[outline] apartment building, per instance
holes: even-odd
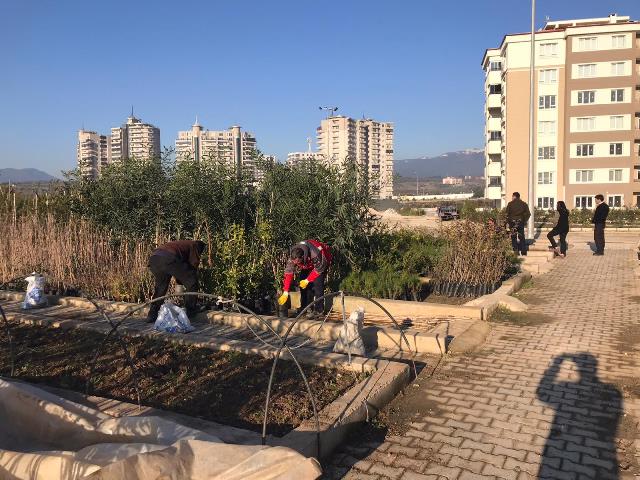
[[[463,178],[455,177],[444,177],[442,180],[442,184],[445,185],[463,185],[464,181],[464,179]]]
[[[392,123],[386,122],[380,122],[370,119],[363,119],[357,120],[344,116],[333,116],[323,120],[317,130],[317,138],[318,152],[328,164],[339,166],[350,160],[364,166],[373,182],[377,196],[381,198],[390,198],[393,193],[393,144],[394,128]]]
[[[290,166],[294,166],[304,162],[324,162],[324,156],[321,152],[306,151],[304,152],[291,152],[287,155],[287,159],[286,164]]]
[[[640,23],[614,14],[610,17],[548,22],[535,34],[534,133],[534,197],[538,208],[553,208],[556,201],[563,200],[569,208],[593,208],[595,194],[602,193],[612,207],[640,206]],[[509,202],[512,191],[518,191],[528,199],[530,60],[530,34],[507,34],[500,47],[486,50],[482,63],[485,74],[485,160],[486,196],[502,206]]]
[[[83,178],[91,179],[95,179],[99,177],[103,168],[107,166],[111,161],[111,150],[110,137],[98,134],[97,132],[82,129],[78,131],[77,156],[77,163],[79,171]]]
[[[115,127],[111,129],[111,154],[113,162],[135,158],[144,160],[159,157],[161,152],[160,141],[160,130],[156,127],[150,124],[143,123],[140,119],[134,117],[133,113],[128,117],[126,123],[119,127]]]
[[[217,161],[236,166],[236,168],[257,174],[255,163],[257,144],[255,136],[248,132],[243,132],[240,126],[232,126],[228,130],[218,131],[204,130],[197,120],[190,131],[179,131],[175,144],[177,162],[190,160],[199,162],[204,161]]]

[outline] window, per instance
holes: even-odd
[[[544,84],[555,83],[557,82],[557,70],[555,69],[547,69],[545,70],[540,70],[539,78],[539,82]]]
[[[501,177],[499,176],[491,176],[493,177],[489,177],[489,187],[497,187],[501,186]]]
[[[537,200],[537,208],[543,209],[553,209],[555,208],[555,204],[554,197],[538,197]]]
[[[622,169],[610,169],[609,172],[609,182],[621,182],[622,180]]]
[[[580,157],[591,156],[595,155],[594,154],[594,144],[578,144],[577,146],[576,155]]]
[[[625,48],[626,46],[626,35],[613,35],[612,38],[612,48]]]
[[[589,209],[593,208],[593,197],[589,196],[576,196],[575,199],[575,207],[578,208],[582,208],[584,209],[589,208]]]
[[[593,170],[576,170],[576,182],[579,183],[586,183],[593,182]]]
[[[538,160],[542,160],[555,159],[555,146],[549,146],[545,147],[538,147]]]
[[[502,69],[502,63],[499,61],[491,61],[490,64],[490,71],[501,71]]]
[[[612,89],[611,92],[611,102],[624,102],[624,89]]]
[[[578,94],[578,104],[587,104],[594,103],[595,101],[595,91],[579,91]]]
[[[538,134],[541,135],[555,135],[556,132],[555,121],[539,121],[538,124]]]
[[[607,202],[610,207],[617,208],[621,208],[622,206],[622,195],[609,195],[608,198],[608,202]]]
[[[611,75],[616,76],[626,75],[625,74],[625,62],[614,62],[612,63],[611,64]]]
[[[554,172],[538,172],[538,184],[552,184],[554,183],[553,179],[554,175]]]
[[[616,130],[620,130],[624,128],[623,126],[624,122],[624,116],[620,116],[619,115],[615,116],[610,116],[610,128]]]
[[[640,181],[640,166],[636,165],[634,168],[635,175],[634,179]],[[640,203],[638,206],[640,207]]]
[[[490,131],[490,140],[501,140],[501,131]]]
[[[595,77],[596,75],[596,64],[582,64],[578,65],[578,77],[580,78],[584,78]]]
[[[549,57],[558,55],[558,44],[556,43],[541,43],[539,49],[540,47],[540,56]]]
[[[542,96],[539,96],[539,108],[542,109],[552,109],[556,108],[556,96],[554,95],[546,95]]]
[[[578,39],[578,49],[581,51],[596,50],[597,48],[597,37],[584,37]]]
[[[623,144],[621,143],[610,143],[610,155],[622,155],[623,149]]]
[[[579,117],[581,118],[577,118],[577,130],[580,131],[591,131],[595,130],[595,117]]]
[[[502,93],[502,89],[501,85],[497,84],[499,85],[490,85],[489,88],[489,93],[492,94],[500,94]]]

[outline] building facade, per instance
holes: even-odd
[[[290,166],[294,166],[304,162],[323,162],[324,156],[322,153],[310,151],[303,152],[291,152],[287,155],[287,159],[286,164]]]
[[[379,198],[390,198],[393,194],[393,147],[394,127],[392,123],[386,122],[380,122],[370,119],[357,120],[343,116],[333,116],[323,120],[317,130],[317,138],[318,152],[328,164],[342,166],[347,161],[355,161],[358,165],[365,166]]]
[[[463,178],[455,177],[444,177],[442,180],[442,184],[445,185],[463,185],[464,181]]]
[[[82,177],[88,179],[97,179],[100,175],[103,169],[111,162],[111,146],[109,136],[101,135],[94,131],[90,131],[82,129],[78,131],[77,156],[77,166]]]
[[[252,173],[257,173],[255,164],[257,144],[255,136],[248,132],[243,132],[240,126],[232,126],[228,130],[218,131],[204,130],[197,120],[190,131],[180,131],[175,142],[177,162],[191,160],[196,162],[209,161],[218,161]]]
[[[640,23],[615,14],[608,17],[562,21],[548,21],[535,37],[534,99],[534,197],[538,208],[554,208],[556,201],[563,200],[569,208],[591,208],[595,206],[593,196],[601,192],[611,207],[640,206]],[[528,199],[530,60],[530,34],[510,34],[505,36],[500,47],[487,50],[483,60],[485,74],[485,160],[486,196],[502,206],[511,199],[511,192],[518,191]]]
[[[159,157],[161,152],[160,141],[160,130],[153,125],[144,123],[132,114],[127,120],[125,124],[120,127],[115,127],[111,129],[111,149],[112,161],[116,162],[129,159],[138,159],[145,160]]]

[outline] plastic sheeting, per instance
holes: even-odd
[[[140,480],[241,480],[302,480],[319,478],[321,470],[315,459],[308,459],[289,448],[225,444],[218,437],[157,417],[114,417],[83,405],[72,402],[28,384],[0,379],[0,479],[28,480],[119,480],[123,479]]]

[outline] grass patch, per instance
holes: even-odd
[[[523,312],[514,312],[502,306],[498,306],[493,312],[489,318],[489,322],[499,324],[506,324],[520,326],[535,326],[551,323],[555,320],[547,315],[537,313]]]

